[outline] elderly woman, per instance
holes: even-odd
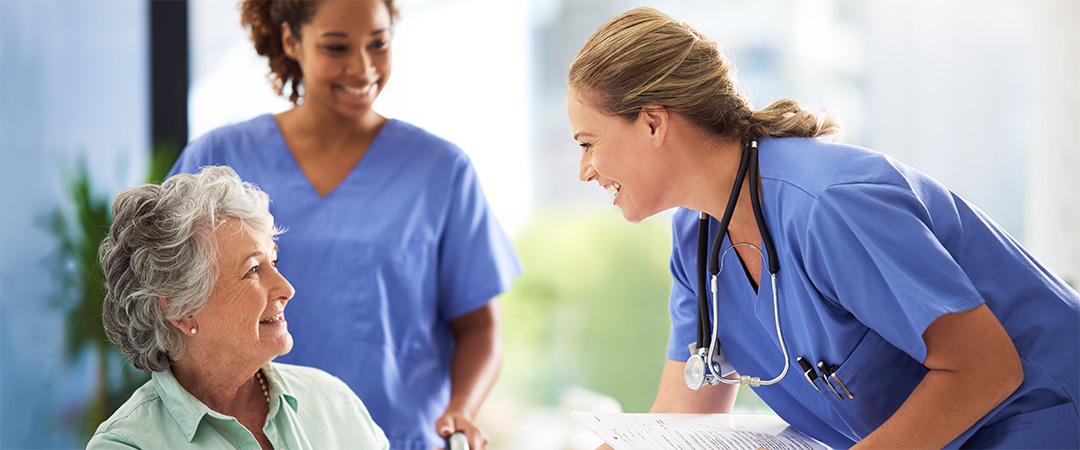
[[[207,167],[195,174],[177,174],[160,185],[146,185],[123,190],[113,204],[114,222],[100,252],[108,290],[103,309],[103,321],[111,341],[138,369],[152,373],[152,378],[99,427],[87,447],[181,448],[388,448],[388,441],[357,396],[340,380],[318,369],[270,363],[275,357],[289,352],[293,344],[283,312],[295,290],[276,268],[275,229],[265,193],[243,181],[228,167]]]

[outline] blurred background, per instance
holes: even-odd
[[[571,138],[565,111],[565,71],[576,52],[592,32],[609,18],[643,3],[689,21],[722,45],[739,69],[740,83],[758,109],[784,96],[836,113],[846,126],[846,141],[887,153],[927,173],[985,210],[1056,274],[1077,287],[1080,274],[1080,0],[1056,0],[398,0],[402,18],[395,30],[393,76],[375,108],[385,115],[409,121],[460,145],[472,158],[494,210],[514,240],[526,272],[503,299],[506,351],[502,374],[479,417],[497,449],[589,449],[600,443],[568,415],[569,410],[645,412],[654,397],[667,343],[670,233],[667,213],[634,225],[625,223],[602,189],[577,181],[578,148]],[[0,448],[81,448],[94,428],[144,379],[102,339],[94,248],[107,229],[110,200],[124,187],[160,178],[184,143],[216,127],[289,107],[269,86],[266,67],[244,35],[233,0],[1,0],[0,13]],[[737,412],[771,414],[749,389],[740,393]]]

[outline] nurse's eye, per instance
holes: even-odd
[[[369,46],[370,49],[374,49],[376,50],[389,48],[390,44],[390,40],[379,40],[372,42]]]
[[[588,143],[581,143],[579,144],[582,149],[582,151],[587,152],[591,150],[592,144]]]
[[[324,46],[324,48],[327,52],[332,53],[341,53],[347,50],[347,46],[342,45],[338,45],[334,44],[336,45],[328,45]]]

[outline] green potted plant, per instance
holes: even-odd
[[[65,177],[65,207],[58,207],[49,215],[46,227],[57,238],[59,246],[53,263],[59,289],[55,304],[65,312],[65,362],[74,364],[89,353],[93,356],[88,359],[94,366],[92,396],[83,407],[73,428],[87,442],[99,424],[110,416],[149,376],[133,367],[127,359],[108,341],[102,322],[102,305],[105,295],[104,278],[98,259],[98,248],[107,234],[112,222],[111,201],[96,188],[84,158],[79,158],[69,177]],[[175,159],[176,152],[168,149],[159,149],[153,153],[147,181],[161,182]]]

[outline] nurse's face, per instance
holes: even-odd
[[[299,64],[304,76],[304,104],[322,107],[351,118],[359,118],[371,112],[371,106],[389,79],[391,68],[391,16],[384,1],[325,1],[318,6],[312,20],[300,27],[300,36],[292,35],[287,23],[283,25],[283,45],[288,56]]]
[[[651,141],[651,129],[644,114],[639,114],[635,120],[631,121],[599,111],[572,90],[568,96],[568,114],[574,138],[581,147],[581,157],[579,165],[579,178],[585,182],[595,182],[614,197],[613,204],[620,208],[626,220],[635,223],[673,206],[664,201],[665,182],[658,169],[663,163],[660,152]]]
[[[218,276],[206,306],[195,316],[198,332],[190,337],[207,350],[218,354],[214,358],[260,365],[290,351],[293,345],[284,314],[285,306],[294,294],[293,286],[276,270],[277,248],[271,235],[250,231],[235,219],[231,219],[214,231],[218,249]]]

